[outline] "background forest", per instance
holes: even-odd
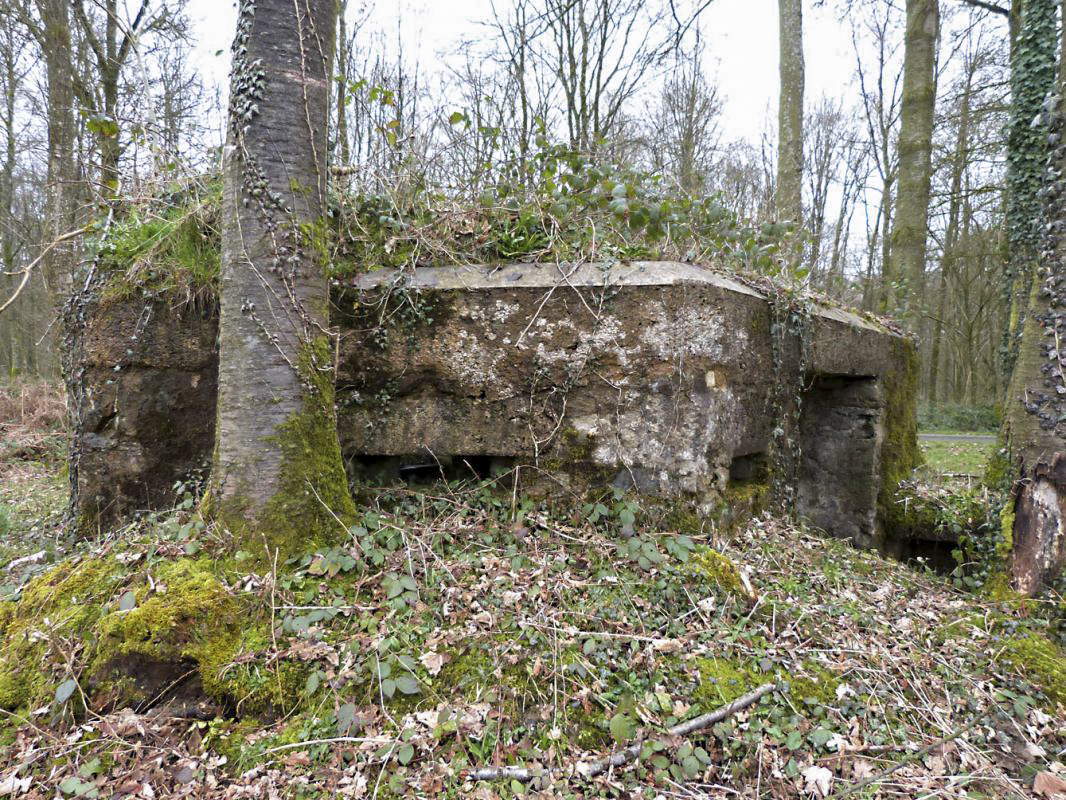
[[[518,1],[493,5],[439,57],[419,51],[418,26],[431,25],[439,12],[406,8],[393,20],[379,9],[346,1],[340,24],[331,142],[337,184],[376,208],[417,216],[414,205],[457,208],[510,182],[532,190],[523,201],[551,212],[559,190],[545,168],[555,147],[581,156],[628,186],[628,204],[704,202],[740,225],[729,247],[746,251],[742,267],[777,274],[850,305],[900,317],[921,342],[923,402],[990,407],[1002,400],[1010,294],[1007,156],[1011,125],[1010,58],[1016,20],[1004,6],[962,2],[943,4],[934,59],[935,110],[928,167],[928,228],[919,269],[901,266],[910,257],[899,242],[902,178],[900,132],[903,107],[906,10],[902,3],[856,0],[818,5],[816,33],[852,54],[838,87],[803,94],[803,64],[781,80],[798,90],[802,112],[781,130],[802,130],[801,159],[781,190],[779,142],[791,146],[771,118],[731,125],[715,73],[744,72],[746,65],[722,61],[703,32],[710,3]],[[0,370],[13,375],[57,375],[55,309],[65,291],[100,247],[98,231],[109,214],[127,220],[140,199],[212,179],[224,137],[219,59],[205,59],[197,37],[211,38],[186,2],[6,0],[0,33],[0,166],[0,296],[7,300],[26,277],[25,266],[44,255],[16,300],[0,317]],[[987,412],[955,421],[954,427],[995,424]],[[92,229],[42,252],[55,237],[87,226]],[[514,257],[528,257],[537,247],[515,245]],[[136,218],[167,215],[159,204]],[[808,35],[807,51],[829,45]],[[763,20],[767,38],[778,27]],[[802,201],[792,201],[797,180]],[[553,208],[561,218],[575,210]]]
[[[1046,0],[776,0],[769,18],[714,12],[733,0],[496,0],[461,21],[458,5],[391,8],[331,0],[241,0],[231,14],[198,0],[0,0],[0,798],[325,797],[992,798],[1059,798],[1066,789],[1066,454],[1066,261],[1066,62],[1059,2]],[[637,446],[659,435],[648,409],[665,408],[662,439],[694,429],[692,452],[720,447],[677,398],[719,389],[718,356],[686,373],[693,328],[763,342],[727,363],[765,394],[722,392],[713,423],[748,412],[767,428],[705,470],[678,447],[635,463],[641,473],[708,479],[706,497],[645,494],[620,444],[601,473],[594,429],[562,427],[565,414],[605,421],[608,404],[573,396],[572,348],[556,359],[558,373],[519,364],[500,394],[516,404],[507,424],[533,441],[532,471],[553,481],[542,495],[487,443],[484,427],[449,409],[427,422],[480,435],[474,450],[415,444],[342,454],[337,409],[359,406],[358,430],[412,428],[438,370],[408,391],[356,371],[340,396],[342,339],[391,352],[402,376],[417,372],[415,326],[434,344],[448,340],[432,322],[456,311],[397,288],[414,266],[576,261],[609,289],[610,268],[637,259],[686,261],[735,271],[765,293],[747,320],[642,328],[642,341],[681,340],[649,361],[678,375],[632,388],[658,405],[632,406],[608,373],[589,368],[631,416]],[[866,541],[802,513],[803,471],[811,493],[835,502],[852,483],[880,553],[849,546]],[[723,46],[721,24],[757,27],[774,45],[774,93],[759,94],[769,59]],[[161,502],[115,503],[115,525],[92,513],[88,475],[133,497],[161,474]],[[382,279],[382,296],[350,306],[353,328],[331,330],[330,307],[354,279]],[[811,329],[832,318],[831,345],[856,361],[808,361]],[[473,387],[440,381],[439,394],[484,401],[487,368],[465,360]],[[211,472],[176,465],[212,425]],[[182,343],[153,338],[146,319],[178,310]],[[725,292],[694,298],[680,279],[676,307],[716,306]],[[617,315],[666,318],[642,293]],[[916,384],[927,427],[923,468],[911,399]],[[165,349],[194,354],[201,338],[208,357],[170,370]],[[554,480],[552,463],[589,473],[589,485]],[[509,346],[505,316],[475,315]],[[665,374],[616,358],[622,377]],[[522,340],[559,281],[537,298]],[[91,338],[90,315],[118,334]],[[862,308],[864,319],[835,313],[836,304]]]

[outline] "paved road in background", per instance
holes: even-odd
[[[962,433],[958,434],[942,433],[919,433],[918,440],[925,442],[953,442],[976,443],[994,443],[996,440],[996,435],[992,434],[978,434]]]

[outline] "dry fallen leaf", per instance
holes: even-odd
[[[431,676],[435,676],[440,673],[444,663],[444,657],[433,651],[427,651],[421,655],[419,659]]]
[[[804,785],[804,792],[808,794],[816,794],[819,798],[824,798],[828,796],[833,778],[833,773],[827,768],[816,766],[812,766],[803,771]]]
[[[1039,772],[1035,778],[1033,788],[1034,793],[1049,800],[1066,800],[1066,781],[1049,772]]]
[[[12,771],[10,774],[0,780],[0,796],[16,796],[28,791],[32,781],[29,777],[23,778],[19,778],[16,771]]]

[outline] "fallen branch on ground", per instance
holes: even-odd
[[[847,797],[869,786],[877,783],[885,779],[904,766],[921,760],[935,749],[955,740],[973,729],[979,724],[985,721],[986,717],[981,716],[973,720],[968,724],[937,740],[915,752],[909,754],[877,774],[866,779],[843,788],[838,797]]]
[[[479,781],[515,780],[524,783],[543,777],[594,777],[614,767],[618,767],[637,760],[645,743],[645,739],[641,739],[607,757],[588,762],[578,762],[571,767],[544,770],[510,766],[500,767],[486,767],[464,773],[464,778]],[[766,683],[731,703],[716,710],[671,727],[665,732],[669,736],[684,736],[704,730],[719,722],[756,703],[764,696],[777,688],[774,684]]]

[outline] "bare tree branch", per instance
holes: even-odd
[[[88,232],[91,227],[87,226],[63,234],[55,239],[45,247],[35,260],[23,269],[15,273],[23,276],[18,286],[13,293],[0,307],[0,312],[11,306],[21,293],[28,282],[32,271],[54,247],[63,242]]]
[[[1009,18],[1011,13],[1011,9],[1000,6],[981,0],[961,0],[964,4],[983,9],[987,11],[1005,16]]]

